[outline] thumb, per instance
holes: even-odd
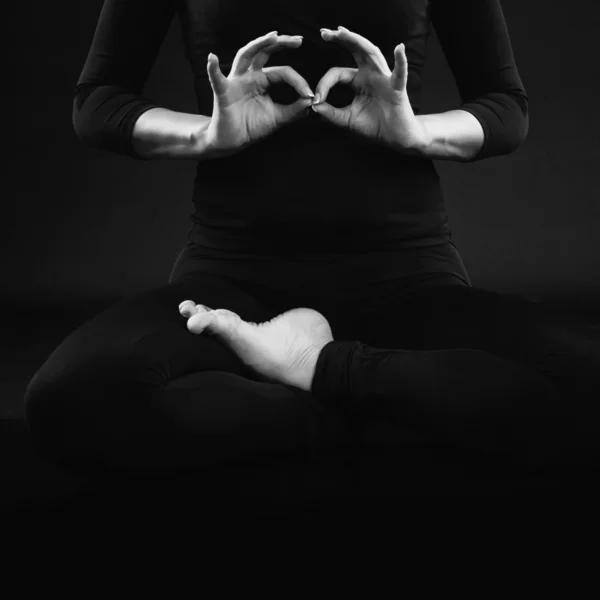
[[[306,117],[309,114],[307,109],[309,109],[313,100],[312,98],[301,98],[289,105],[276,105],[279,109],[280,117],[282,123],[293,121],[302,117]]]
[[[337,108],[334,106],[326,102],[320,102],[317,104],[313,104],[311,108],[315,112],[323,117],[335,125],[345,128],[347,127],[348,119],[349,117],[346,110]]]

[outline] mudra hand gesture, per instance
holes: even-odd
[[[386,60],[380,49],[367,39],[360,35],[340,26],[337,30],[321,29],[321,35],[325,41],[338,43],[352,53],[359,68],[332,67],[321,79],[316,88],[313,110],[333,124],[350,130],[399,150],[405,150],[422,146],[425,141],[425,134],[412,109],[407,93],[408,63],[403,43],[395,47],[394,54],[395,60],[394,71],[390,70]],[[350,84],[356,93],[351,105],[341,108],[337,108],[325,102],[329,91],[338,83]]]
[[[302,36],[280,36],[273,32],[253,40],[237,52],[228,77],[224,76],[219,67],[218,56],[209,54],[207,69],[210,83],[214,93],[213,113],[205,137],[207,149],[215,156],[228,156],[267,136],[283,125],[308,115],[308,109],[312,106],[314,111],[333,124],[378,141],[400,151],[424,146],[425,134],[412,109],[407,92],[408,64],[403,43],[394,49],[395,65],[391,72],[380,49],[367,39],[341,26],[337,30],[321,29],[323,40],[340,44],[353,53],[358,68],[333,67],[323,76],[317,85],[315,99],[307,81],[290,66],[264,67],[272,54],[284,48],[298,48],[302,42]],[[283,80],[296,89],[301,98],[292,104],[284,105],[274,103],[267,92],[269,85]],[[351,105],[339,109],[325,102],[329,92],[337,83],[347,83],[355,89],[356,95]]]
[[[272,54],[284,48],[298,48],[302,42],[301,36],[277,35],[277,32],[271,32],[252,41],[238,51],[233,62],[229,75],[225,77],[219,67],[218,57],[211,53],[208,57],[207,71],[214,96],[213,112],[210,123],[205,135],[207,149],[215,156],[226,156],[236,153],[272,133],[281,126],[307,114],[312,101],[313,94],[306,80],[290,66],[280,66],[264,67]],[[291,105],[275,104],[267,92],[268,86],[280,81],[284,81],[296,89],[301,98]]]
[[[380,50],[365,38],[344,28],[336,32],[321,30],[325,41],[336,41],[350,50],[356,59],[358,69],[334,67],[323,76],[316,87],[316,95],[323,100],[312,108],[332,123],[398,148],[409,148],[424,138],[407,96],[407,60],[401,45],[395,49],[395,68],[391,72]],[[215,335],[264,381],[273,381],[311,391],[319,354],[325,346],[334,340],[329,322],[321,313],[309,308],[297,308],[284,312],[268,322],[258,324],[242,320],[238,314],[222,307],[216,310],[187,299],[179,305],[179,313],[187,319],[187,328],[191,333]],[[286,45],[302,43],[287,36],[266,35],[250,43],[239,51],[227,80],[221,73],[216,58],[209,59],[209,77],[215,93],[215,104],[209,130],[209,138],[213,147],[230,153],[267,135],[280,125],[305,115],[312,102],[311,98],[301,99],[288,106],[274,104],[265,92],[271,82],[283,79],[295,88],[301,96],[312,94],[308,83],[289,66],[262,69],[271,53]],[[329,90],[338,82],[348,83],[358,92],[349,107],[338,109],[325,102]]]

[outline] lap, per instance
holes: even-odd
[[[124,374],[140,379],[156,387],[161,387],[173,379],[203,370],[220,370],[248,376],[248,369],[234,353],[212,336],[194,335],[188,331],[186,319],[179,314],[178,307],[183,300],[189,299],[216,308],[227,308],[239,314],[243,319],[258,322],[270,319],[274,316],[259,300],[245,290],[243,286],[218,275],[199,273],[190,278],[128,296],[81,325],[61,343],[37,372],[35,378],[37,384],[50,381],[80,380],[90,386],[95,380],[109,383],[111,378],[122,378]]]
[[[376,347],[401,349],[432,350],[456,348],[469,348],[483,350],[501,357],[527,363],[535,359],[532,353],[537,351],[543,326],[551,317],[546,308],[525,298],[519,294],[498,292],[462,285],[441,285],[429,287],[405,296],[400,287],[388,289],[384,296],[377,297],[362,311],[358,333],[364,337],[360,340]]]
[[[459,285],[448,285],[426,288],[406,296],[400,285],[395,288],[391,287],[384,296],[373,297],[373,301],[352,319],[354,323],[353,338],[378,348],[419,350],[423,351],[462,348],[480,350],[520,364],[542,373],[554,383],[565,397],[587,401],[597,395],[600,384],[600,354],[597,343],[588,339],[591,334],[574,316],[565,311],[553,308],[542,302],[534,302],[517,293],[506,293]],[[351,327],[350,319],[346,316],[345,326]]]
[[[214,274],[197,273],[192,277],[126,297],[77,328],[58,347],[37,372],[26,390],[25,399],[27,419],[34,444],[45,457],[59,466],[86,472],[109,469],[143,471],[197,468],[265,453],[318,451],[349,442],[345,422],[335,414],[325,414],[307,392],[277,384],[257,381],[249,367],[215,337],[191,334],[177,308],[183,300],[188,299],[216,308],[229,308],[247,321],[262,322],[276,316],[241,285]]]

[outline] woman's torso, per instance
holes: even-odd
[[[439,178],[432,160],[405,155],[328,123],[311,110],[309,116],[283,128],[239,153],[221,160],[198,161],[194,190],[195,213],[190,217],[195,226],[190,238],[205,246],[235,250],[296,251],[309,246],[319,250],[424,247],[445,243],[450,233]],[[320,27],[336,28],[340,24],[365,37],[379,47],[393,70],[393,49],[404,41],[409,62],[408,93],[414,112],[418,114],[423,68],[430,29],[430,0],[378,0],[372,3],[323,0],[313,3],[294,3],[282,0],[180,0],[179,11],[187,57],[192,67],[199,114],[212,115],[213,94],[206,72],[206,57],[210,51],[218,55],[221,69],[227,76],[237,51],[253,39],[275,29],[281,34],[305,36],[300,49],[275,52],[265,66],[290,65],[307,80],[313,91],[321,77],[333,66],[358,68],[351,52],[320,37]],[[352,103],[353,91],[350,87],[341,85],[332,88],[327,101],[338,108]],[[296,91],[283,83],[269,88],[273,101],[288,105],[298,98]]]

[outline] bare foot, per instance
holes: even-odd
[[[334,338],[328,320],[320,313],[310,308],[296,308],[285,312],[266,322],[258,324],[244,321],[235,313],[226,309],[218,309],[214,310],[187,299],[179,305],[179,312],[188,319],[187,326],[192,333],[214,335],[234,351],[241,360],[268,381],[274,381],[297,387],[307,391],[311,390],[317,359],[322,348]]]

